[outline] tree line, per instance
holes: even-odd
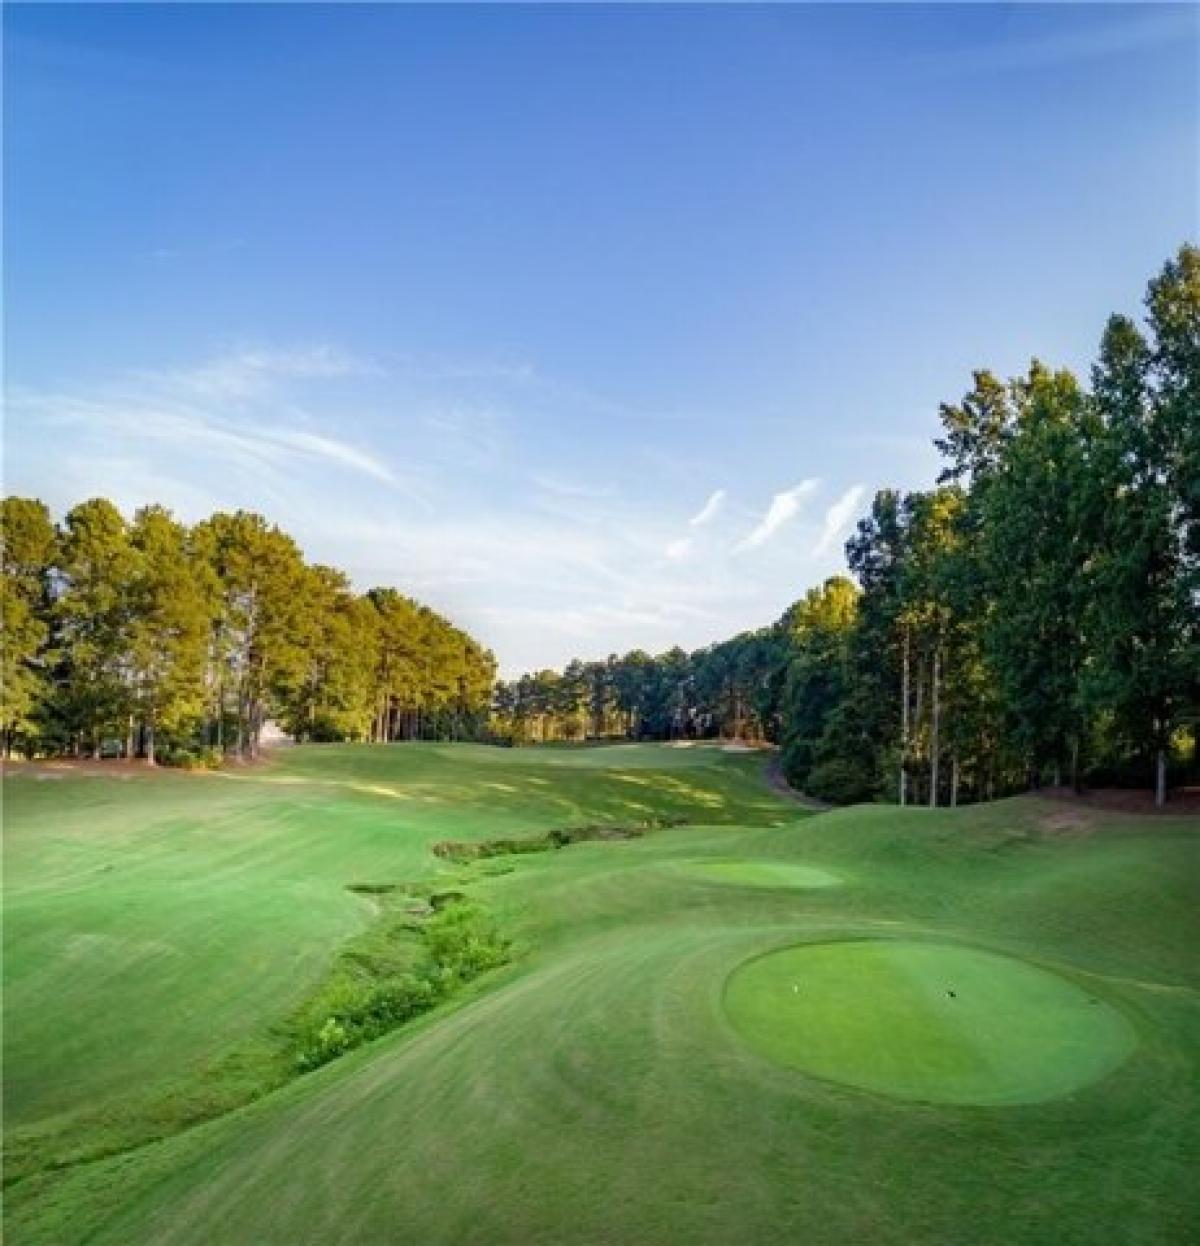
[[[189,528],[160,505],[146,506],[128,521],[110,501],[95,498],[76,506],[57,525],[42,501],[6,496],[2,514],[3,701],[0,707],[0,734],[5,755],[94,757],[107,754],[191,763],[214,762],[228,752],[253,759],[270,719],[298,740],[388,740],[419,738],[474,738],[486,733],[495,669],[493,654],[433,610],[387,587],[356,595],[340,570],[307,563],[292,538],[253,512],[219,513]]]
[[[881,798],[934,805],[985,799],[1045,783],[1151,783],[1161,804],[1171,780],[1197,776],[1200,727],[1200,248],[1185,244],[1148,285],[1144,323],[1114,314],[1104,330],[1088,382],[1034,360],[1026,373],[1006,381],[981,369],[964,397],[940,408],[942,472],[929,491],[881,490],[845,547],[849,572],[811,590],[771,626],[689,654],[676,649],[655,658],[640,652],[527,676],[497,686],[496,725],[515,740],[732,736],[778,742],[791,783],[835,802]]]

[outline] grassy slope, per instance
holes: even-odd
[[[486,862],[457,872],[518,940],[518,958],[451,1006],[234,1114],[133,1153],[12,1188],[7,1225],[11,1242],[641,1242],[666,1241],[1185,1242],[1200,1230],[1191,1174],[1200,1159],[1200,987],[1196,823],[1097,816],[1102,834],[1052,831],[1058,811],[1031,799],[957,813],[856,808],[808,819],[765,793],[754,758],[661,749],[516,752],[434,748],[297,750],[274,770],[243,778],[14,781],[8,811],[9,1127],[34,1129],[120,1096],[130,1080],[175,1079],[277,1018],[316,978],[336,942],[368,920],[369,910],[343,884],[410,878],[436,871],[430,840],[519,833],[580,820],[683,813],[706,825],[520,859],[503,875]],[[977,1109],[912,1105],[824,1085],[765,1062],[737,1040],[720,1007],[727,974],[749,955],[797,940],[879,934],[959,940],[1030,958],[1079,979],[1132,1017],[1143,1045],[1117,1073],[1071,1097],[1027,1108]],[[844,886],[793,889],[735,885],[679,864],[736,858],[817,866],[844,878]]]
[[[235,1051],[240,1059],[232,1080],[259,1077],[262,1061],[243,1047],[302,998],[324,971],[336,946],[369,923],[376,909],[346,884],[405,881],[448,873],[427,848],[437,840],[526,834],[591,818],[630,820],[661,812],[715,819],[776,814],[777,806],[761,789],[752,763],[705,765],[721,754],[674,750],[503,751],[481,748],[296,749],[270,769],[201,776],[113,769],[113,778],[15,774],[5,786],[5,1125],[15,1154],[34,1144],[43,1158],[66,1160],[121,1141],[128,1121],[171,1117],[181,1091],[204,1084],[214,1096],[239,1092],[220,1060]]]

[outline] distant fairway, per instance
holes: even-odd
[[[870,807],[810,815],[770,792],[760,755],[655,746],[519,749],[422,745],[296,748],[265,767],[218,774],[19,772],[6,783],[5,1088],[7,1243],[75,1244],[552,1243],[1186,1243],[1200,1236],[1195,1172],[1200,1162],[1200,828],[1195,820],[1078,813],[1063,834],[1061,808],[1029,798],[955,812]],[[512,939],[512,958],[433,1012],[267,1094],[278,1026],[317,989],[339,948],[373,931],[389,887],[464,894]],[[594,824],[628,827],[668,818],[687,822],[630,839],[457,864],[430,851],[438,841],[489,840]]]

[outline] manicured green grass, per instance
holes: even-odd
[[[837,886],[842,881],[837,874],[811,866],[782,862],[743,860],[681,862],[681,868],[694,877],[706,879],[714,882],[753,887],[788,887],[807,888]]]
[[[524,750],[400,746],[294,749],[270,768],[218,776],[12,779],[6,808],[6,1130],[29,1175],[6,1190],[6,1240],[13,1243],[612,1243],[617,1242],[1188,1243],[1200,1229],[1194,1173],[1200,1161],[1200,851],[1196,821],[1083,814],[1064,830],[1059,807],[1028,798],[960,812],[861,808],[810,816],[770,794],[757,756],[655,747]],[[966,984],[976,1056],[992,1002],[1025,1019],[1001,1078],[1041,1077],[1042,1087],[985,1107],[840,1076],[768,1053],[728,1008],[730,993],[780,948],[842,944],[878,949],[847,1003],[845,965],[829,975],[826,1005],[854,1024],[858,1069],[948,1041],[930,1006],[900,1027],[894,1011],[947,976]],[[308,1074],[287,1081],[269,1053],[285,1018],[319,995],[340,947],[371,947],[381,903],[348,887],[412,882],[461,891],[512,940],[510,959],[425,1016]],[[429,852],[433,842],[536,834],[563,825],[673,817],[691,824],[634,839],[451,865]],[[786,998],[761,1021],[771,1031],[837,1046]],[[154,1134],[163,1140],[54,1172],[50,1167]],[[276,1086],[252,1104],[183,1130],[180,1102],[198,1119]],[[1077,1015],[1094,1008],[1128,1043],[1108,1042]],[[1075,1053],[1047,1054],[1039,1008]],[[937,964],[914,963],[911,950],[937,952]]]
[[[726,991],[726,1008],[739,1034],[770,1059],[831,1080],[905,1098],[931,1102],[986,1105],[1034,1103],[1067,1094],[1101,1078],[1125,1061],[1136,1045],[1134,1025],[1093,991],[1020,960],[958,945],[889,939],[797,945],[755,958],[733,973]]]

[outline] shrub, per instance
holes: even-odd
[[[465,981],[505,962],[509,947],[490,921],[474,906],[460,903],[443,908],[425,924],[424,936],[430,959],[435,967]]]
[[[223,759],[221,751],[210,747],[191,749],[181,747],[169,746],[158,753],[156,759],[159,763],[167,766],[190,770],[207,769],[215,769],[221,766]]]
[[[864,766],[850,759],[834,759],[817,764],[809,774],[805,789],[807,794],[834,804],[851,804],[870,800],[874,794],[871,777]]]
[[[387,959],[356,952],[343,954],[342,968],[294,1022],[294,1049],[297,1068],[308,1072],[432,1009],[460,985],[507,961],[510,947],[481,909],[459,899],[445,903],[420,927],[425,957],[415,971],[387,972]],[[459,893],[443,893],[442,900]]]

